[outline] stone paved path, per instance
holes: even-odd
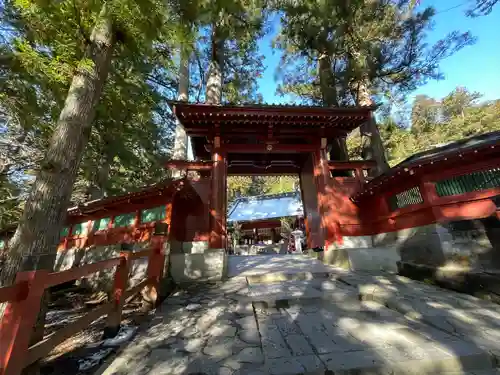
[[[246,267],[238,275],[222,283],[191,286],[166,300],[147,327],[143,328],[121,354],[104,368],[103,374],[173,374],[177,375],[200,374],[274,374],[278,375],[293,374],[449,374],[485,375],[500,374],[495,369],[500,351],[500,306],[393,275],[378,275],[366,273],[353,273],[332,269],[322,278],[303,281],[297,280],[261,283],[247,282],[252,274],[251,267]],[[320,269],[323,264],[314,264],[315,269]],[[303,272],[300,266],[292,272]]]
[[[228,262],[228,277],[245,277],[249,276],[262,275],[279,272],[283,274],[296,274],[306,271],[313,274],[317,273],[332,272],[331,268],[326,266],[319,261],[303,255],[259,255],[255,256],[230,256]]]

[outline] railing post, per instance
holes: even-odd
[[[354,171],[355,176],[358,181],[359,190],[360,188],[361,190],[363,186],[365,181],[364,182],[363,168],[355,168]]]
[[[20,295],[24,294],[22,300],[18,301],[9,302],[6,307],[0,326],[0,371],[1,375],[19,375],[25,366],[25,361],[28,351],[32,332],[37,320],[38,315],[48,276],[48,270],[39,270],[35,271],[27,271],[18,273],[16,277],[15,284],[21,284],[24,289],[20,291]]]
[[[147,275],[149,282],[143,291],[143,308],[146,310],[156,307],[160,299],[160,283],[163,276],[163,269],[165,261],[164,247],[165,239],[168,233],[169,224],[163,223],[156,223],[152,241],[152,248],[151,253],[148,259],[148,264]]]
[[[105,338],[115,337],[120,328],[122,317],[122,311],[125,300],[125,293],[127,289],[131,262],[129,257],[131,252],[123,249],[120,253],[121,261],[119,265],[117,266],[114,279],[112,296],[113,308],[109,313],[107,319],[107,324],[103,336]]]

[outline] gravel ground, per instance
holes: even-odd
[[[140,298],[136,298],[124,306],[122,328],[115,339],[101,340],[106,321],[106,316],[97,319],[86,329],[66,340],[52,350],[50,354],[39,363],[39,374],[44,375],[52,374],[63,375],[80,375],[93,373],[103,360],[118,350],[122,343],[132,338],[140,324],[152,316],[154,310],[146,313],[141,310]],[[69,324],[73,323],[88,312],[107,301],[107,297],[100,295],[91,295],[82,290],[72,290],[65,292],[58,292],[53,296],[46,319],[45,332],[46,336]]]

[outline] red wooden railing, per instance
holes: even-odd
[[[15,282],[12,286],[0,288],[0,303],[7,303],[0,327],[0,375],[19,375],[25,367],[48,355],[52,349],[67,339],[89,326],[92,322],[101,317],[107,315],[107,319],[105,331],[110,336],[118,332],[122,318],[122,310],[126,300],[139,292],[146,287],[154,288],[153,295],[157,292],[165,261],[165,256],[162,250],[163,246],[163,240],[157,237],[158,241],[153,244],[152,248],[138,252],[122,251],[119,257],[60,272],[50,272],[46,270],[28,271],[18,273]],[[109,302],[89,312],[75,322],[51,334],[38,343],[30,346],[31,334],[35,325],[40,307],[42,296],[47,288],[84,277],[88,275],[117,266],[115,273],[112,296]],[[132,261],[148,256],[148,266],[146,278],[135,286],[128,288],[129,277]]]

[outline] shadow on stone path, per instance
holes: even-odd
[[[331,269],[330,276],[319,279],[248,285],[246,277],[236,277],[222,283],[190,285],[166,300],[154,317],[123,350],[119,356],[102,368],[101,374],[173,374],[177,375],[212,374],[394,374],[448,374],[488,375],[499,374],[495,369],[500,352],[500,306],[390,274],[353,273]]]

